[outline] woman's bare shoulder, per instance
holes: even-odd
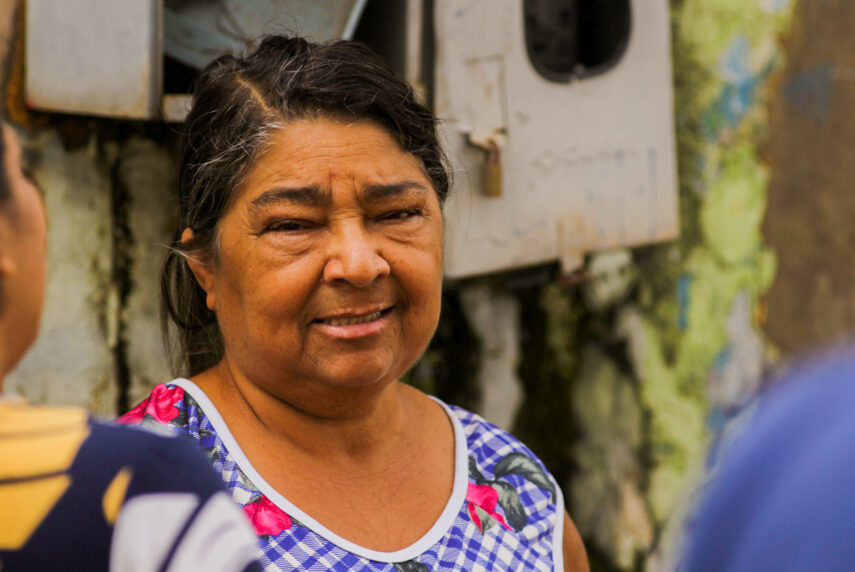
[[[589,566],[585,549],[581,537],[578,532],[568,513],[565,511],[562,543],[564,563],[566,572],[589,572]]]

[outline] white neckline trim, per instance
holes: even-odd
[[[552,549],[553,557],[553,572],[564,572],[565,569],[563,559],[564,513],[565,512],[563,495],[560,487],[553,478],[556,489],[556,497],[555,502],[556,506],[555,517],[556,520],[553,529],[553,545]]]
[[[341,537],[331,531],[293,504],[265,481],[257,472],[243,452],[217,409],[205,393],[189,379],[179,378],[168,383],[180,387],[195,399],[211,422],[225,446],[239,467],[269,500],[315,533],[343,549],[370,560],[387,563],[398,563],[414,559],[433,547],[445,534],[452,525],[464,502],[468,485],[468,447],[464,431],[460,422],[447,405],[437,399],[433,398],[445,411],[452,424],[455,442],[454,476],[452,492],[444,509],[435,523],[424,536],[406,548],[392,552],[382,552],[369,549]]]

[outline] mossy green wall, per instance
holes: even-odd
[[[509,311],[508,297],[518,300],[520,357],[517,369],[522,396],[513,429],[547,464],[565,488],[570,513],[585,538],[594,571],[673,570],[678,557],[686,518],[702,481],[713,438],[724,433],[731,416],[755,391],[765,370],[775,359],[775,350],[763,337],[764,297],[776,275],[776,254],[764,244],[761,227],[767,204],[770,170],[762,156],[768,132],[768,105],[783,58],[782,40],[788,32],[794,11],[793,0],[671,0],[675,105],[679,170],[681,235],[678,241],[639,249],[598,253],[588,257],[582,280],[552,281],[498,277],[457,285],[447,292],[451,307],[461,310],[443,318],[440,335],[420,370],[421,382],[443,395],[465,397],[470,407],[484,409],[483,393],[497,390],[479,374],[477,362],[462,369],[437,368],[479,348],[479,318],[461,303],[475,290],[501,301],[493,311]]]
[[[768,127],[767,106],[775,76],[783,61],[781,41],[789,28],[794,3],[788,0],[674,0],[672,4],[674,78],[680,186],[681,238],[674,242],[636,250],[599,253],[588,258],[583,282],[520,285],[511,280],[493,279],[492,290],[519,300],[521,355],[518,370],[523,396],[513,430],[543,458],[565,487],[571,513],[587,542],[594,570],[669,570],[679,550],[683,519],[692,502],[694,488],[701,480],[711,438],[724,429],[729,416],[756,388],[765,367],[774,359],[774,350],[762,337],[763,297],[776,275],[776,254],[764,245],[760,227],[767,205],[769,167],[761,157]],[[461,388],[473,382],[458,378]]]
[[[561,399],[574,413],[572,422],[562,422],[574,443],[561,463],[571,510],[591,550],[594,570],[669,569],[678,548],[683,515],[692,501],[693,486],[700,480],[711,437],[723,428],[728,416],[756,387],[765,364],[774,359],[774,351],[762,338],[762,297],[775,278],[776,256],[763,242],[761,224],[766,207],[770,169],[761,157],[768,127],[767,105],[777,69],[783,64],[781,41],[789,28],[794,3],[786,0],[685,0],[672,2],[673,43],[682,235],[676,242],[634,251],[625,268],[596,272],[600,254],[588,260],[592,280],[575,289],[550,284],[537,294],[545,322],[544,347],[523,357],[523,376],[554,375],[567,380],[570,389]],[[550,457],[560,451],[559,436],[531,429],[523,407],[518,427],[533,447]],[[596,291],[616,281],[623,281],[622,292],[602,302]],[[543,359],[556,365],[533,365]],[[526,386],[545,382],[526,379]]]

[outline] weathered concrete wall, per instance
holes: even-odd
[[[787,70],[779,83],[771,108],[769,158],[774,167],[770,183],[769,209],[763,226],[767,241],[778,252],[779,268],[778,278],[769,293],[767,331],[772,341],[786,354],[798,353],[851,336],[855,328],[855,266],[851,263],[855,232],[852,222],[855,211],[855,195],[851,192],[855,172],[852,151],[855,138],[855,39],[855,4],[843,1],[805,2],[799,6],[797,22],[787,46]]]
[[[174,159],[178,154],[161,142],[136,135],[125,141],[116,167],[117,178],[122,190],[123,213],[122,228],[127,232],[121,245],[126,258],[124,265],[127,294],[121,317],[122,353],[119,357],[126,366],[126,402],[131,406],[147,395],[153,385],[169,378],[169,368],[160,332],[159,311],[159,278],[160,267],[178,217],[175,202],[177,167]]]
[[[599,569],[670,570],[674,565],[686,513],[693,499],[692,487],[700,481],[710,436],[722,432],[729,418],[754,391],[771,356],[761,333],[763,298],[776,273],[776,256],[764,243],[760,227],[767,203],[769,168],[761,156],[768,127],[767,107],[771,79],[783,60],[779,42],[788,29],[792,6],[787,1],[687,0],[672,3],[677,124],[680,166],[682,235],[677,243],[633,252],[638,278],[625,299],[608,308],[590,307],[592,328],[585,337],[586,347],[575,383],[576,410],[580,412],[575,464],[585,470],[569,475],[572,509],[581,515],[596,514],[595,521],[580,520],[583,534],[589,539]],[[589,388],[593,376],[614,388],[608,400]],[[613,435],[607,444],[602,441],[603,433]]]
[[[114,380],[114,366],[108,340],[118,307],[111,293],[111,273],[112,259],[110,178],[93,138],[82,148],[67,152],[55,130],[47,129],[30,133],[21,143],[35,156],[34,175],[44,193],[50,224],[48,243],[48,279],[45,309],[38,342],[7,381],[5,389],[17,392],[39,403],[84,405],[102,413],[114,412],[117,389]]]
[[[770,165],[763,156],[769,128],[768,104],[775,94],[776,74],[786,62],[781,44],[790,27],[794,3],[784,0],[685,0],[672,2],[676,104],[679,144],[682,235],[676,243],[637,250],[602,253],[589,257],[582,285],[550,284],[511,290],[519,298],[521,353],[519,375],[525,393],[513,428],[547,462],[566,488],[570,510],[587,542],[595,570],[671,570],[674,566],[696,486],[702,482],[709,445],[724,440],[732,419],[753,394],[776,354],[762,332],[766,308],[765,297],[776,275],[777,257],[760,232],[769,194]],[[467,314],[476,332],[490,330],[496,315],[513,307],[504,303],[487,312],[482,305]],[[478,375],[482,394],[497,391],[489,376]]]
[[[169,372],[161,341],[157,304],[159,288],[157,279],[162,256],[170,239],[174,220],[172,207],[176,170],[169,142],[133,133],[136,126],[116,128],[112,124],[77,120],[69,129],[75,133],[72,150],[53,127],[40,127],[23,131],[23,143],[32,159],[34,176],[43,190],[50,223],[48,256],[49,276],[45,310],[39,340],[17,370],[8,378],[6,388],[41,403],[82,404],[101,414],[111,416],[142,398],[154,383],[167,379]]]
[[[761,334],[763,298],[776,273],[776,256],[764,243],[760,227],[767,203],[769,168],[761,156],[768,127],[767,107],[771,81],[783,60],[779,42],[788,29],[792,8],[790,1],[688,0],[672,3],[677,124],[680,166],[682,235],[678,243],[633,252],[638,278],[631,295],[607,313],[592,307],[593,321],[604,320],[602,339],[610,348],[622,342],[612,353],[589,351],[582,356],[582,372],[609,378],[616,389],[608,412],[582,421],[580,445],[576,449],[577,464],[589,467],[585,473],[570,476],[573,506],[582,514],[606,505],[613,514],[592,528],[582,521],[583,532],[592,542],[601,568],[667,570],[673,567],[686,513],[693,499],[692,486],[700,481],[710,437],[722,431],[729,417],[754,391],[771,356]],[[590,462],[590,450],[610,427],[614,436],[599,462]],[[597,410],[598,401],[575,403],[578,409]],[[640,415],[641,439],[630,429]],[[582,388],[592,382],[579,376]],[[604,344],[588,337],[587,344]]]
[[[79,404],[109,418],[142,397],[152,384],[168,376],[167,362],[161,347],[157,309],[158,271],[165,245],[169,242],[174,219],[172,204],[175,185],[175,131],[164,126],[56,115],[41,114],[26,108],[23,92],[24,64],[21,2],[4,2],[0,8],[0,62],[5,62],[4,116],[19,128],[26,161],[43,192],[50,223],[48,242],[48,285],[41,334],[34,348],[6,381],[4,390],[21,394],[38,403]]]

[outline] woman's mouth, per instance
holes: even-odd
[[[314,322],[319,331],[331,337],[338,339],[357,339],[375,335],[384,330],[388,323],[388,316],[393,311],[394,306],[383,309],[356,315],[350,314],[318,319]]]
[[[366,323],[374,321],[380,318],[383,313],[382,311],[377,311],[363,316],[353,317],[329,318],[320,320],[321,323],[333,326],[347,326]]]

